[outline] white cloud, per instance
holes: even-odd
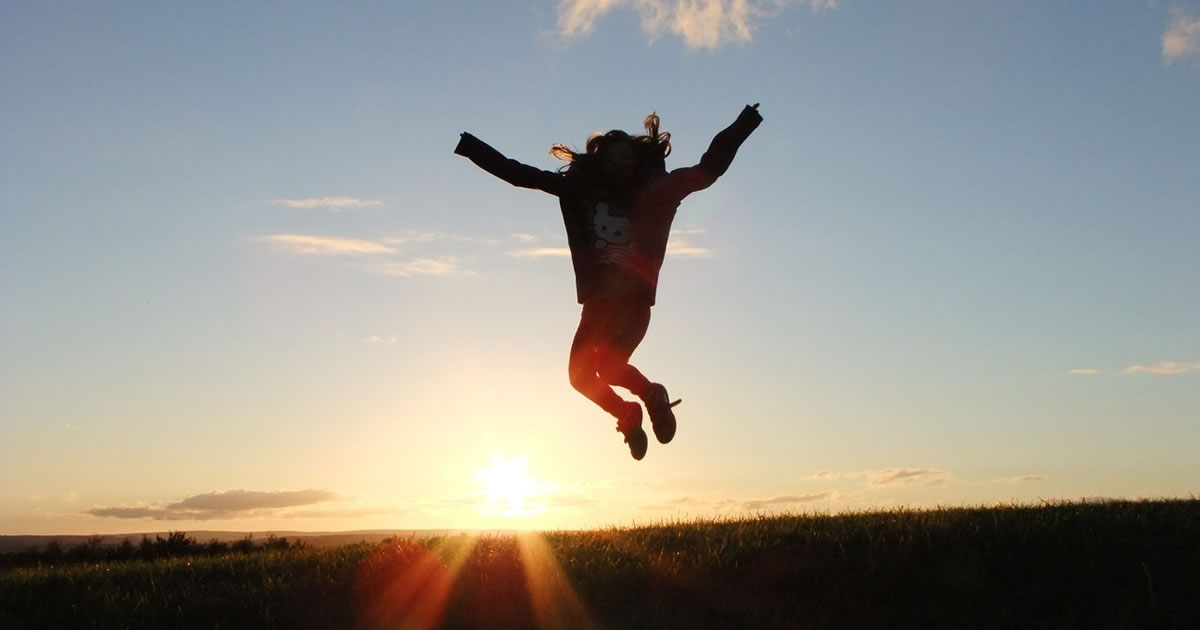
[[[1180,9],[1172,11],[1172,20],[1166,31],[1162,36],[1162,57],[1168,64],[1184,56],[1200,54],[1200,18],[1193,18]]]
[[[569,249],[564,247],[559,248],[553,247],[535,247],[533,248],[527,248],[516,250],[509,252],[510,255],[518,258],[531,259],[536,259],[550,257],[569,257],[570,253]]]
[[[492,240],[438,233],[404,232],[381,240],[354,239],[314,235],[284,234],[274,235],[253,239],[273,244],[280,250],[298,254],[336,256],[367,256],[368,260],[355,266],[369,272],[381,275],[397,277],[428,276],[466,276],[475,275],[475,271],[465,268],[455,256],[439,256],[421,257],[405,261],[395,260],[386,255],[398,253],[393,246],[417,242],[423,243],[446,238],[491,243],[496,242]]]
[[[396,277],[427,276],[464,276],[475,275],[474,271],[464,268],[455,257],[442,257],[437,259],[429,258],[422,258],[409,261],[380,261],[364,266],[368,271],[382,275]]]
[[[712,250],[705,248],[692,245],[684,240],[678,239],[670,242],[667,247],[666,252],[667,256],[675,258],[708,258],[713,256]]]
[[[1099,374],[1100,370],[1093,368],[1079,368],[1075,369],[1071,369],[1068,373],[1074,375],[1094,375]]]
[[[524,233],[517,233],[512,235],[514,239],[520,242],[525,243],[534,243],[537,239],[535,235]]]
[[[307,198],[303,199],[280,199],[270,202],[275,205],[280,205],[291,208],[304,209],[327,208],[335,212],[352,208],[366,208],[382,206],[383,202],[379,200],[363,200],[355,197],[338,196],[334,197]]]
[[[1200,363],[1183,363],[1168,361],[1152,366],[1138,365],[1131,366],[1125,369],[1125,374],[1137,374],[1172,375],[1183,374],[1195,371],[1200,371]]]
[[[690,47],[715,49],[724,43],[733,42],[743,43],[751,40],[751,32],[748,0],[734,0],[728,3],[721,0],[705,0],[701,1],[681,2],[675,4],[674,19],[670,29],[683,38],[686,45]]]
[[[485,244],[490,245],[500,245],[500,241],[496,239],[440,232],[420,232],[408,230],[404,230],[382,239],[383,244],[399,246],[417,243],[428,243],[441,240],[450,240],[460,242]]]
[[[687,237],[706,234],[706,230],[702,228],[685,228],[671,231],[666,251],[667,256],[675,258],[707,258],[712,257],[713,253],[710,249],[693,245],[689,241]]]
[[[880,470],[867,471],[868,485],[872,487],[880,487],[918,483],[925,485],[947,485],[952,477],[948,472],[942,470],[929,468],[888,468]]]
[[[837,0],[559,0],[559,28],[561,33],[568,38],[590,34],[598,20],[615,9],[626,9],[638,12],[643,30],[652,39],[664,34],[672,34],[681,37],[687,47],[713,49],[729,43],[746,43],[752,40],[755,23],[778,14],[791,5],[805,5],[815,11],[837,8]]]
[[[324,255],[351,255],[393,253],[393,249],[376,241],[312,235],[286,234],[280,234],[263,237],[259,240],[275,244],[280,248],[294,253]]]

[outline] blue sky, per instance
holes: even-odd
[[[1200,3],[1015,3],[715,0],[549,0],[492,6],[465,3],[243,4],[7,3],[0,11],[0,467],[0,533],[103,533],[171,529],[306,530],[447,527],[589,527],[774,510],[831,510],[1068,498],[1194,496],[1200,476],[1193,445],[1200,441],[1200,211]],[[579,314],[556,199],[505,185],[451,152],[460,132],[469,130],[513,158],[552,170],[551,143],[582,144],[593,130],[630,129],[655,110],[674,139],[669,167],[691,165],[745,104],[759,102],[765,119],[720,182],[681,205],[649,335],[633,361],[683,400],[678,439],[633,463],[607,417],[568,386],[565,360]]]

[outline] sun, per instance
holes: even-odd
[[[494,454],[490,467],[478,471],[477,476],[481,484],[485,502],[480,508],[484,513],[505,516],[530,516],[546,511],[545,502],[537,500],[545,494],[546,484],[537,482],[528,472],[526,457],[522,455],[509,459],[500,454]]]

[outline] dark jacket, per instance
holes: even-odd
[[[691,193],[708,187],[728,169],[739,147],[763,120],[756,109],[747,106],[732,124],[717,134],[697,165],[653,175],[640,181],[630,195],[613,195],[582,185],[564,173],[542,170],[508,158],[468,132],[462,134],[454,152],[466,157],[483,169],[515,186],[539,190],[558,196],[575,274],[578,302],[600,297],[632,298],[654,305],[658,277],[665,255],[671,224],[680,202]]]

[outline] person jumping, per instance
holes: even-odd
[[[555,143],[549,153],[568,164],[558,171],[547,171],[512,160],[468,132],[462,132],[454,152],[514,186],[544,191],[558,197],[575,275],[577,298],[583,309],[570,351],[568,370],[571,386],[617,419],[617,427],[635,460],[642,460],[648,448],[648,437],[642,427],[642,407],[619,396],[612,386],[625,388],[644,402],[657,440],[666,445],[677,432],[673,406],[664,385],[651,381],[628,361],[646,334],[673,218],[681,201],[691,193],[707,188],[726,172],[741,145],[762,121],[757,104],[745,106],[735,121],[716,135],[697,165],[666,171],[665,158],[671,153],[670,134],[659,130],[660,119],[654,112],[643,121],[646,135],[631,135],[619,129],[590,136],[582,153]]]

